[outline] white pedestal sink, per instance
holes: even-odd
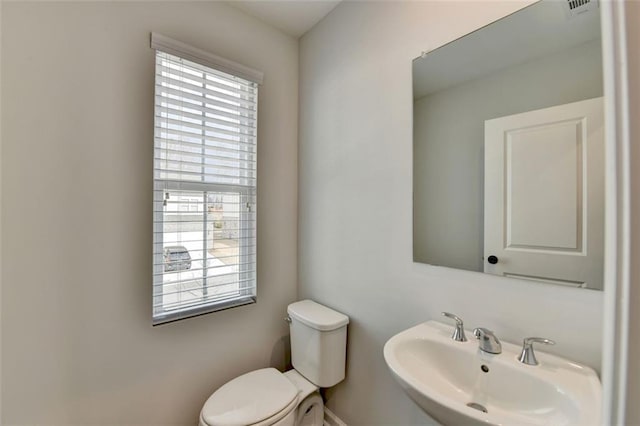
[[[477,340],[468,331],[469,341],[457,342],[451,339],[452,327],[433,321],[428,321],[395,335],[384,346],[384,356],[387,364],[405,392],[426,412],[441,423],[448,426],[469,425],[538,425],[542,426],[557,425],[599,425],[601,414],[601,384],[595,372],[591,368],[536,350],[539,366],[530,366],[521,363],[517,360],[521,347],[502,341],[502,353],[498,355],[487,354],[479,350]]]

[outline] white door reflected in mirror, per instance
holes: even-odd
[[[604,241],[604,161],[603,98],[596,98],[498,118],[485,121],[484,272],[500,275],[583,288],[602,289]]]

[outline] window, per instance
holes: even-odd
[[[260,73],[157,34],[152,34],[152,47],[156,49],[154,141],[153,236],[153,323],[158,324],[255,302],[256,298],[256,205],[257,189],[256,154],[258,86],[262,77]]]

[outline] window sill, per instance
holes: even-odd
[[[155,315],[153,317],[153,326],[161,325],[180,320],[208,314],[214,312],[225,310],[245,305],[256,303],[258,297],[254,296],[243,296],[235,299],[223,301],[213,304],[202,306]]]

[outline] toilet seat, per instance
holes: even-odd
[[[280,372],[273,368],[266,368],[247,373],[228,382],[211,395],[203,407],[200,417],[201,423],[208,426],[243,426],[252,425],[259,426],[272,424],[289,414],[298,404],[298,388]]]

